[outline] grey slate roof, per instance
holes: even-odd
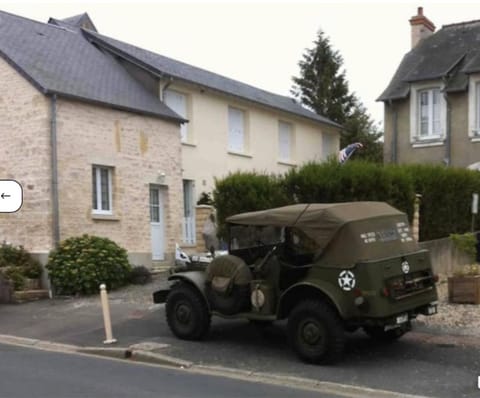
[[[421,81],[447,78],[446,91],[450,92],[466,90],[468,85],[468,73],[480,72],[480,21],[472,21],[463,23],[443,26],[439,31],[422,41],[408,53],[404,57],[388,86],[378,99],[380,101],[385,101],[405,98],[409,93],[411,83]]]
[[[109,54],[101,51],[86,40],[80,29],[74,27],[68,28],[58,25],[41,23],[0,11],[0,55],[44,94],[56,94],[67,97],[163,118],[178,122],[185,121],[128,74],[126,70]]]
[[[202,86],[229,95],[299,116],[318,122],[325,123],[340,128],[341,126],[327,118],[310,111],[295,102],[292,98],[271,93],[235,80],[214,73],[140,48],[108,37],[94,32],[84,30],[85,35],[93,42],[106,49],[116,54],[141,65],[152,72]]]
[[[60,26],[69,27],[73,26],[79,28],[85,28],[97,32],[97,30],[95,26],[87,13],[77,15],[61,20],[53,18],[50,18],[48,22],[50,24],[54,24]]]

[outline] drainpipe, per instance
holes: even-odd
[[[52,181],[52,217],[53,239],[54,247],[57,248],[60,240],[59,209],[58,184],[58,171],[57,148],[57,125],[56,121],[57,113],[57,97],[54,93],[51,98],[51,159]]]
[[[451,106],[446,90],[443,91],[443,96],[445,100],[447,109],[446,116],[446,129],[445,150],[445,157],[444,162],[447,167],[451,165]],[[444,83],[444,87],[446,87],[448,82],[448,77],[443,79]]]
[[[163,103],[164,97],[164,93],[172,83],[173,82],[173,78],[171,77],[166,78],[168,79],[166,83],[162,85],[162,81],[160,80],[159,86],[160,88],[159,93],[160,101],[162,101]]]
[[[391,162],[394,164],[398,163],[397,162],[397,151],[398,129],[398,110],[393,105],[393,101],[390,99],[388,102],[390,107],[391,107],[393,114],[393,133],[391,145]]]

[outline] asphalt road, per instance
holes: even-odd
[[[343,361],[334,366],[317,366],[304,364],[297,359],[288,346],[283,325],[277,325],[260,332],[246,321],[225,321],[218,318],[213,319],[211,331],[205,341],[199,342],[182,341],[174,337],[165,322],[164,305],[152,307],[131,305],[121,300],[112,302],[111,312],[114,323],[114,335],[118,340],[118,346],[127,347],[131,344],[142,342],[169,344],[159,352],[199,364],[239,369],[249,372],[271,373],[298,377],[409,394],[443,398],[479,398],[478,379],[480,372],[480,338],[454,337],[432,329],[421,329],[408,334],[395,344],[383,345],[373,341],[359,331],[349,336]],[[19,306],[0,306],[0,333],[84,346],[101,345],[105,337],[100,309],[80,300],[68,300],[64,302],[40,302]],[[4,377],[0,372],[0,387]]]
[[[345,355],[342,361],[334,366],[324,366],[310,365],[300,362],[288,347],[284,325],[276,325],[262,331],[245,321],[229,321],[213,318],[212,327],[207,339],[201,342],[192,342],[179,340],[172,335],[165,322],[163,308],[159,308],[156,312],[146,314],[142,319],[132,320],[120,326],[125,329],[123,335],[134,335],[137,330],[148,330],[138,324],[144,322],[149,325],[148,331],[156,333],[156,337],[147,339],[151,341],[171,344],[163,353],[201,364],[222,366],[253,371],[288,375],[416,395],[444,398],[480,398],[480,390],[477,385],[480,374],[480,346],[467,343],[469,339],[451,341],[445,336],[440,343],[427,333],[412,332],[393,344],[383,344],[373,341],[360,331],[349,335]]]
[[[333,395],[322,395],[317,392],[243,381],[216,376],[194,374],[184,371],[92,357],[43,351],[34,349],[0,344],[0,398],[60,398],[113,397],[118,398],[127,397],[131,398],[154,397],[182,398],[191,397],[221,398],[236,397],[273,397],[277,398],[304,397],[329,398]]]

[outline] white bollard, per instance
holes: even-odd
[[[111,322],[110,313],[109,308],[108,297],[105,284],[100,284],[100,294],[103,314],[105,331],[106,335],[106,339],[103,344],[110,344],[118,342],[113,338]]]

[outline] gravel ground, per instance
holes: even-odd
[[[428,316],[419,315],[416,322],[419,326],[428,328],[441,333],[446,333],[458,335],[464,335],[480,337],[480,305],[456,304],[452,304],[448,303],[448,295],[447,280],[446,276],[442,276],[437,286],[439,297],[438,314],[432,316]],[[154,275],[152,282],[145,285],[132,285],[109,293],[109,300],[126,302],[133,305],[137,305],[141,308],[147,309],[153,307],[152,294],[155,290],[168,286],[166,279],[169,276],[167,272]],[[90,297],[85,300],[99,301],[97,297]]]
[[[419,325],[431,327],[442,332],[460,335],[476,336],[480,337],[480,305],[462,304],[452,304],[448,303],[448,285],[446,276],[441,276],[437,288],[439,297],[438,314],[429,317],[421,315],[418,317],[417,322]]]

